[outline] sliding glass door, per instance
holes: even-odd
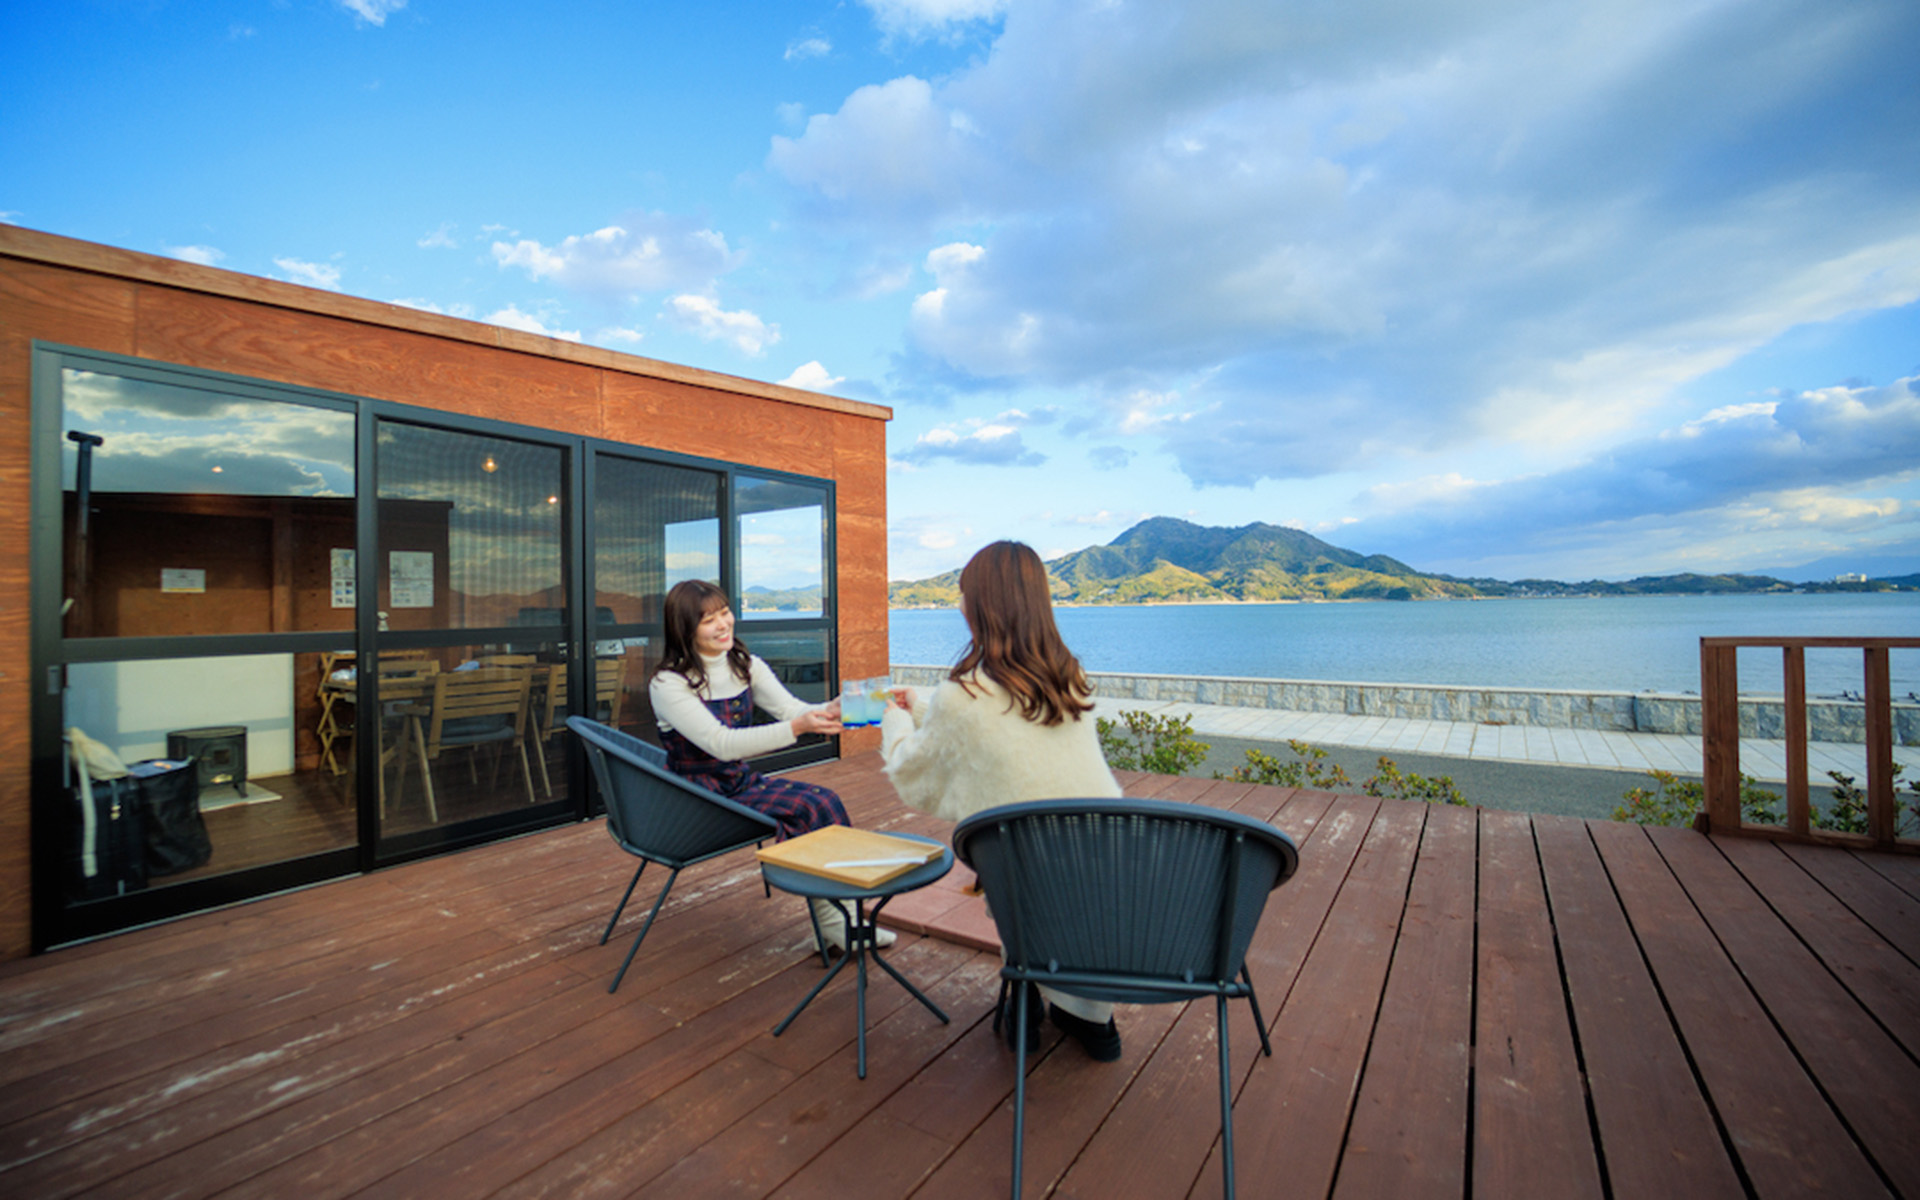
[[[379,552],[372,647],[352,665],[367,712],[357,715],[377,752],[374,813],[381,859],[556,819],[572,809],[563,733],[574,664],[568,632],[570,601],[567,537],[571,516],[567,443],[382,417],[375,436]]]
[[[35,347],[32,655],[34,678],[32,765],[35,944],[41,947],[589,815],[597,808],[565,718],[585,714],[649,740],[657,736],[645,685],[660,659],[664,592],[684,578],[713,579],[734,599],[742,638],[799,697],[823,701],[836,690],[831,482],[66,347]],[[815,738],[758,764],[773,770],[832,755],[832,740]]]

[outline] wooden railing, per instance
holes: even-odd
[[[1920,648],[1920,638],[1886,637],[1804,637],[1800,638],[1706,637],[1701,638],[1701,711],[1706,824],[1713,833],[1742,831],[1739,704],[1736,651],[1742,647],[1777,647],[1783,651],[1787,825],[1747,827],[1753,834],[1860,845],[1860,839],[1811,829],[1808,790],[1808,735],[1805,652],[1808,648],[1860,649],[1863,654],[1863,685],[1869,843],[1886,848],[1920,848],[1920,843],[1896,840],[1897,812],[1894,793],[1893,722],[1889,653],[1892,648]]]

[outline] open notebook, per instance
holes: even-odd
[[[835,824],[822,828],[755,851],[760,861],[863,887],[875,887],[938,858],[946,850],[943,846]]]

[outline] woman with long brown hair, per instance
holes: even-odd
[[[1001,540],[982,549],[967,563],[960,576],[961,607],[972,639],[956,665],[927,701],[901,688],[884,714],[882,753],[886,770],[904,804],[955,822],[987,807],[1029,800],[1120,796],[1121,789],[1101,754],[1085,672],[1061,639],[1052,611],[1046,571],[1037,554],[1025,544]],[[1044,1007],[1062,1030],[1074,1036],[1093,1058],[1107,1062],[1119,1057],[1121,1046],[1109,1005],[1040,988],[1050,1006],[1028,1005],[1037,1022]],[[1036,1026],[1025,1031],[1030,1046],[1038,1043]]]

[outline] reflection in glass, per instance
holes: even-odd
[[[65,627],[70,637],[216,634],[350,628],[352,621],[351,573],[343,596],[334,556],[353,547],[354,417],[346,411],[217,390],[214,385],[187,387],[69,367],[61,372]]]
[[[379,777],[377,803],[383,838],[412,833],[566,799],[564,724],[568,692],[566,668],[557,643],[542,642],[516,648],[477,646],[383,653],[378,662]]]
[[[179,776],[155,766],[153,805],[142,812],[157,828],[145,835],[140,886],[157,887],[355,845],[351,773],[334,774],[321,763],[312,734],[319,720],[320,654],[255,655],[70,664],[64,696],[63,727],[77,728],[128,764],[194,759]],[[75,802],[71,844],[82,849],[68,891],[75,900],[114,893],[100,873],[126,870],[109,851],[109,829],[97,818],[89,829],[83,805]]]
[[[494,627],[517,623],[523,610],[562,610],[563,453],[555,447],[383,421],[378,436],[381,562],[379,604],[391,630]]]
[[[822,703],[838,694],[831,685],[829,658],[829,634],[826,630],[785,631],[758,628],[742,640],[751,652],[766,661],[773,673],[794,696],[810,703]],[[798,745],[806,747],[824,744],[828,739],[818,735],[806,735]],[[753,720],[757,724],[766,723],[774,718],[756,709]]]
[[[736,507],[739,530],[741,619],[819,617],[824,612],[824,576],[827,493],[825,487],[792,481],[759,478],[743,473],[737,475]]]
[[[664,653],[660,638],[630,636],[621,640],[619,654],[596,656],[594,667],[600,687],[596,718],[632,735],[657,744],[658,736],[647,686]],[[609,702],[609,687],[617,703]]]
[[[721,476],[716,473],[604,455],[597,460],[594,505],[596,604],[612,614],[610,621],[621,624],[659,623],[662,597],[673,584],[691,578],[719,580],[720,534],[718,518]]]
[[[755,632],[747,644],[751,652],[765,660],[783,685],[797,698],[813,703],[825,702],[835,694],[829,685],[828,634],[822,630],[778,632],[763,630]]]

